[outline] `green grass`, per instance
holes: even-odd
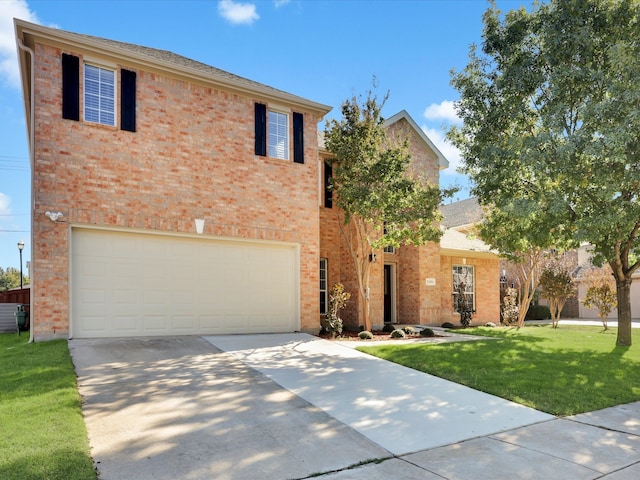
[[[27,343],[29,335],[0,334],[0,478],[4,480],[57,480],[88,480],[96,478],[90,453],[86,429],[81,412],[81,401],[77,388],[76,379],[66,341],[61,340],[32,344]]]
[[[516,328],[481,328],[469,329],[465,333],[495,337],[499,339],[437,344],[387,345],[357,348],[362,351],[396,363],[468,386],[558,416],[577,414],[640,400],[640,329],[633,329],[633,347],[616,346],[616,329],[604,331],[599,327],[562,326],[555,330],[548,326]]]

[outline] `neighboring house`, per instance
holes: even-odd
[[[357,328],[357,290],[350,259],[343,246],[330,192],[320,182],[331,175],[327,152],[320,148],[318,124],[331,108],[165,51],[55,29],[15,20],[32,171],[32,218],[31,321],[33,339],[281,332],[303,331],[318,333],[330,286],[342,281],[353,296],[345,316]],[[440,243],[382,251],[372,269],[372,323],[436,324],[459,321],[453,306],[454,283],[465,278],[475,310],[474,323],[499,320],[498,257],[474,241],[448,230]],[[387,129],[409,137],[414,164],[436,184],[447,160],[404,110],[386,122]]]
[[[586,296],[588,286],[585,280],[590,269],[593,268],[591,261],[592,255],[590,245],[583,245],[576,250],[577,256],[577,267],[574,273],[578,287],[578,291],[577,298],[580,304],[576,308],[579,312],[579,318],[586,319],[599,319],[599,314],[597,309],[590,309],[585,307],[582,302]],[[631,313],[632,319],[640,319],[640,271],[636,271],[633,275],[630,289]],[[617,308],[614,308],[608,316],[608,320],[617,320]],[[604,268],[609,268],[606,264]]]
[[[319,323],[318,286],[318,259],[319,245],[317,124],[331,108],[168,52],[59,30],[15,20],[30,149],[32,178],[32,333],[35,340],[59,337],[101,337],[264,332],[317,331]]]

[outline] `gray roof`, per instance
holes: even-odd
[[[77,45],[86,49],[110,53],[130,58],[136,61],[175,70],[196,76],[229,88],[275,98],[306,106],[315,110],[326,113],[331,110],[330,106],[324,105],[228,72],[192,59],[179,55],[167,50],[158,49],[114,40],[47,27],[15,19],[17,38],[26,37],[31,35]]]
[[[440,248],[443,249],[484,253],[494,253],[488,245],[478,238],[469,236],[455,230],[450,229],[446,229],[443,234],[440,240]]]
[[[441,224],[443,227],[452,228],[479,223],[482,219],[482,209],[476,198],[472,197],[464,200],[440,206],[440,210],[443,216]]]

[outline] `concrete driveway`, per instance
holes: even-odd
[[[562,420],[428,375],[367,356],[348,347],[301,334],[269,335],[73,340],[69,343],[78,378],[93,457],[102,480],[131,479],[303,479],[319,473],[324,480],[361,479],[441,479],[560,478],[624,480],[640,478],[640,403]]]

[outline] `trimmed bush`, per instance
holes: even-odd
[[[447,329],[451,329],[455,328],[454,324],[453,324],[450,322],[446,322],[442,324],[441,327]]]
[[[404,334],[410,335],[415,334],[415,330],[413,327],[409,326],[405,326],[402,330],[406,333]]]
[[[363,340],[371,340],[375,337],[374,336],[371,332],[364,330],[360,332],[359,331],[358,337]]]
[[[431,337],[435,336],[435,334],[433,330],[429,328],[425,328],[420,331],[420,336],[423,337]]]
[[[531,305],[525,317],[526,320],[542,320],[551,319],[550,307],[543,305]]]
[[[395,330],[395,326],[391,324],[385,324],[382,330],[383,332],[390,333],[394,331]]]
[[[391,338],[405,338],[406,336],[406,335],[404,331],[400,329],[396,329],[392,331],[390,335]]]

